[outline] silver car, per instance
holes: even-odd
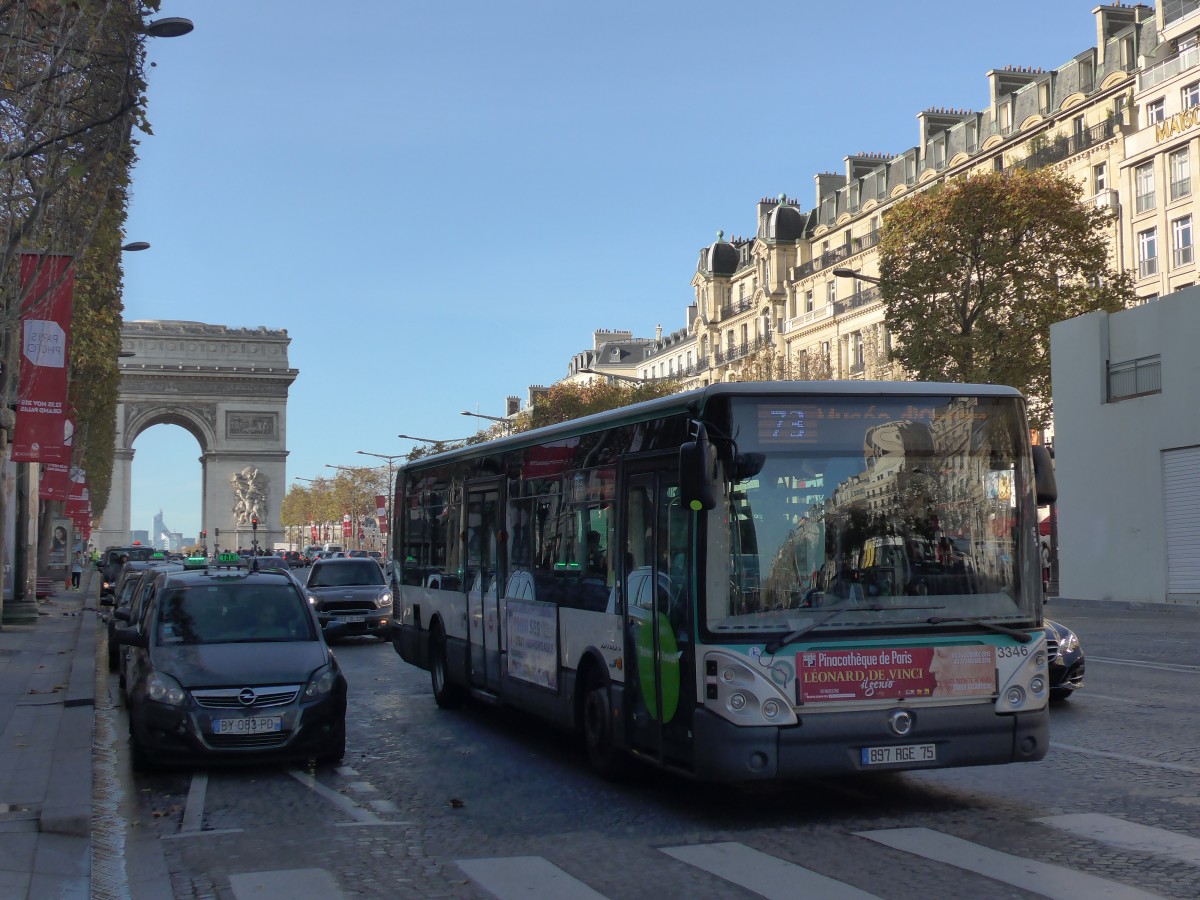
[[[346,627],[345,634],[372,635],[382,640],[389,640],[388,630],[392,614],[393,600],[392,593],[379,564],[369,557],[354,558],[326,558],[315,561],[310,569],[305,586],[306,596],[314,608],[323,629],[331,623],[343,623]]]

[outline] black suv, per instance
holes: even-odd
[[[271,759],[313,759],[340,762],[345,752],[346,681],[324,640],[312,608],[289,573],[249,568],[234,554],[223,554],[220,563],[202,569],[154,573],[152,585],[144,592],[138,622],[117,631],[117,642],[132,647],[125,668],[132,759],[136,771],[159,765]]]

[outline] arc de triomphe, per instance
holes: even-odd
[[[218,528],[221,548],[249,547],[252,537],[251,516],[257,515],[259,546],[268,548],[285,538],[278,518],[285,489],[287,391],[299,372],[288,365],[287,350],[290,340],[285,330],[238,328],[189,321],[143,320],[123,324],[113,477],[108,505],[93,541],[97,547],[127,544],[131,539],[131,478],[135,439],[154,424],[177,424],[195,437],[201,449],[202,485],[202,529],[207,531],[210,550]]]

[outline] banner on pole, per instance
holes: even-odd
[[[70,459],[67,406],[68,352],[74,273],[71,256],[54,254],[22,254],[20,276],[23,289],[29,285],[21,316],[22,323],[17,407],[11,457],[15,461],[68,463]]]

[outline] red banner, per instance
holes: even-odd
[[[66,464],[51,463],[42,463],[41,468],[41,475],[39,485],[39,499],[67,501],[70,482],[69,476],[70,468]]]
[[[803,651],[797,654],[797,685],[799,703],[873,699],[903,699],[928,696],[957,697],[993,696],[997,688],[995,647],[983,645],[962,646],[871,648]]]
[[[388,531],[387,513],[387,498],[383,495],[377,495],[376,500],[376,512],[378,520],[378,525],[380,532],[385,533]]]
[[[22,462],[52,461],[64,463],[69,461],[70,449],[64,450],[68,424],[67,410],[68,348],[74,275],[71,256],[22,254],[20,276],[23,290],[31,284],[22,307],[22,331],[16,419],[12,444],[12,460]]]
[[[318,536],[317,527],[313,520],[313,518],[310,514],[310,529],[311,541],[314,545],[318,540]]]

